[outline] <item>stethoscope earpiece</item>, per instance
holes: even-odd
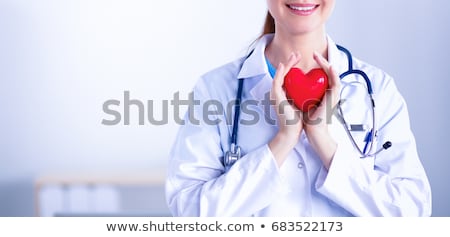
[[[378,155],[381,151],[389,149],[391,146],[392,148],[392,143],[389,141],[388,141],[384,143],[382,147],[373,154],[367,155],[370,156],[374,156]]]
[[[383,144],[383,148],[386,150],[390,148],[392,145],[393,144],[389,141],[387,141],[387,142]]]

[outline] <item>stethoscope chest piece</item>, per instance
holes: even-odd
[[[224,165],[227,171],[234,163],[241,158],[241,148],[233,143],[231,144],[231,148],[230,150],[226,152],[224,159]]]

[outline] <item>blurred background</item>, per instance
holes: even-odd
[[[119,124],[112,126],[102,124],[102,120],[114,120],[113,116],[103,112],[103,103],[112,100],[120,101],[120,106],[111,106],[123,115],[125,91],[129,92],[129,98],[144,102],[145,118],[149,112],[157,120],[164,118],[163,100],[171,101],[177,92],[185,99],[200,75],[210,70],[245,54],[250,44],[259,36],[266,12],[265,1],[256,0],[238,1],[183,0],[161,1],[135,0],[0,0],[0,216],[43,216],[86,215],[169,216],[164,197],[164,181],[168,156],[178,128],[173,118],[173,108],[169,107],[168,125],[153,126],[146,118],[144,125],[139,125],[139,112],[136,106],[130,110],[130,125],[126,125],[123,116]],[[450,69],[447,58],[450,53],[450,1],[437,0],[432,3],[403,0],[381,1],[337,1],[335,12],[329,22],[328,30],[333,39],[351,50],[355,56],[382,68],[395,78],[399,89],[408,103],[413,132],[415,133],[420,156],[430,179],[433,193],[433,216],[450,216],[450,191],[448,183],[450,162],[447,118],[449,114],[445,95],[450,87]],[[146,101],[153,101],[153,109],[148,105]]]

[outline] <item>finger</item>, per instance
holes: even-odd
[[[329,78],[330,78],[329,83],[330,89],[335,89],[339,90],[340,88],[340,78],[338,74],[334,68],[334,67],[330,65],[329,68],[329,73],[330,71]]]
[[[286,64],[280,63],[280,65],[277,69],[277,71],[274,78],[276,84],[278,85],[282,85],[284,81],[284,78],[291,68],[299,62],[301,57],[296,53],[292,53],[288,60]]]
[[[332,66],[330,66],[329,69],[330,73],[331,71],[331,76],[329,76],[329,90],[326,95],[326,96],[330,96],[332,105],[331,106],[333,107],[338,103],[340,95],[340,89],[341,87],[340,78],[339,76]]]
[[[282,63],[280,63],[277,69],[276,73],[274,77],[273,86],[277,89],[281,89],[284,83],[284,79],[286,75],[292,67],[300,61],[300,57],[299,54],[295,53],[292,53],[286,65]]]
[[[335,87],[339,88],[340,86],[340,78],[336,71],[334,69],[324,57],[316,52],[314,52],[314,58],[316,61],[326,73],[328,75],[329,81],[329,87],[330,89],[334,89]]]
[[[300,54],[296,53],[293,52],[288,60],[288,61],[286,65],[287,72],[286,70],[284,75],[285,76],[290,69],[297,64],[298,64],[301,59],[301,58]]]
[[[284,81],[283,79],[284,77],[280,74],[284,74],[285,68],[284,64],[282,63],[281,62],[277,68],[277,70],[273,80],[273,83],[274,87],[279,88],[277,87],[282,87]]]
[[[330,66],[328,62],[323,56],[316,52],[314,52],[313,57],[314,59],[319,65],[327,74],[328,75],[330,74],[329,67]]]

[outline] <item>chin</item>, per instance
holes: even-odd
[[[293,29],[289,31],[294,35],[301,35],[316,32],[323,29],[323,25],[319,24],[313,25],[310,24],[306,25],[301,25],[291,28]]]

